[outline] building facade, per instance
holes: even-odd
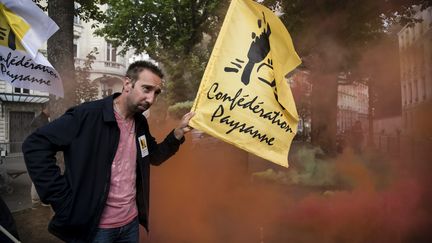
[[[356,81],[350,84],[342,85],[338,86],[337,120],[337,132],[342,133],[351,129],[356,121],[360,121],[362,125],[363,130],[367,132],[368,124],[368,109],[369,105],[368,92],[368,86],[364,83]],[[310,73],[306,70],[301,70],[296,72],[293,76],[288,79],[296,105],[298,113],[300,117],[298,134],[300,134],[304,131],[308,136],[311,131],[311,94],[313,86],[310,80]]]
[[[343,133],[349,131],[354,125],[356,121],[360,121],[364,132],[366,131],[368,126],[368,86],[363,83],[359,82],[353,82],[352,84],[342,85],[338,85],[338,98],[337,105],[338,109],[337,114],[337,129],[338,133]]]
[[[398,34],[401,72],[402,112],[402,132],[406,135],[422,138],[432,138],[432,124],[430,120],[432,117],[432,6],[422,11],[418,11],[415,17],[423,20],[419,23],[405,26]]]
[[[96,49],[97,53],[92,54],[97,58],[92,65],[92,70],[89,78],[98,86],[98,97],[101,98],[110,95],[115,92],[120,92],[122,88],[122,79],[126,72],[131,56],[131,52],[128,51],[125,56],[117,55],[121,50],[115,47],[103,38],[95,35],[92,26],[94,23],[93,21],[85,22],[81,20],[78,16],[75,16],[74,21],[74,48],[75,66],[82,66],[86,60],[86,56],[91,52]],[[102,10],[107,6],[101,6]]]
[[[48,102],[49,98],[47,93],[25,89],[12,87],[10,84],[4,81],[0,81],[0,149],[9,153],[17,153],[21,152],[21,146],[23,139],[30,133],[30,124],[34,117],[41,112],[42,104]]]

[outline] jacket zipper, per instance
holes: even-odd
[[[140,153],[140,145],[138,139],[138,128],[142,125],[141,123],[137,124],[136,122],[135,131],[136,136],[137,154],[137,170],[139,170],[139,173],[141,181],[141,188],[138,188],[138,185],[136,185],[136,190],[140,189],[141,191],[141,193],[144,197],[145,192],[144,191],[144,180],[142,171],[142,166],[145,166],[140,161],[139,156],[141,156]],[[144,215],[140,214],[140,210],[138,208],[138,219],[139,219],[146,215]],[[136,197],[137,208],[138,206],[138,200],[141,200],[137,197],[139,196],[136,194],[137,199]],[[147,208],[144,209],[147,210]],[[145,130],[144,133],[145,135]],[[143,203],[145,203],[144,201]],[[147,206],[146,204],[145,206]],[[147,219],[146,220],[147,222]],[[148,226],[147,227],[148,229]]]
[[[118,138],[115,143],[114,150],[112,157],[110,161],[110,166],[106,175],[106,182],[105,184],[103,196],[100,201],[99,204],[97,217],[98,221],[100,221],[101,216],[105,205],[104,205],[107,199],[109,192],[110,185],[111,169],[113,161],[115,157],[116,152],[118,147],[119,138]],[[93,227],[91,231],[90,238],[89,240],[92,240],[95,236],[97,232],[97,227],[99,223],[99,222],[96,222]],[[117,126],[116,129],[117,131]]]
[[[141,184],[141,188],[139,189],[143,192],[141,192],[144,197],[144,180],[142,170],[142,166],[144,165],[140,164],[138,166],[137,164],[139,171],[140,169]],[[139,215],[139,218],[142,218],[143,216],[144,215]],[[147,210],[147,208],[143,209],[146,210]],[[138,163],[140,163],[139,161]],[[138,198],[137,200],[139,200]],[[146,200],[142,200],[144,201]],[[146,202],[142,202],[144,203]],[[145,206],[147,206],[146,204]],[[139,210],[138,211],[139,213]],[[146,220],[147,222],[147,219]],[[148,226],[147,227],[148,229]]]

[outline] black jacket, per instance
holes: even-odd
[[[42,202],[51,204],[55,213],[49,225],[49,231],[61,239],[68,242],[87,242],[93,240],[108,195],[109,189],[112,163],[117,149],[120,133],[113,111],[113,98],[120,94],[115,94],[102,100],[86,103],[70,109],[62,116],[49,124],[38,129],[26,139],[22,147],[27,168],[30,176],[34,183]],[[137,155],[136,197],[140,223],[148,230],[149,190],[150,164],[159,165],[175,153],[184,139],[178,141],[172,132],[158,145],[150,133],[147,121],[142,114],[135,114],[135,120],[136,138],[145,134],[149,151],[149,155],[142,158],[140,146],[136,139]],[[65,172],[62,176],[56,162],[55,155],[57,151],[63,151],[65,162]]]

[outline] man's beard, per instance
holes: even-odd
[[[131,100],[129,97],[126,100],[128,111],[134,114],[137,113],[141,113],[149,109],[151,105],[151,104],[147,102],[141,103],[135,103],[132,98]]]
[[[135,106],[135,112],[138,113],[138,112],[141,113],[149,109],[151,105],[149,103],[145,102],[144,104],[140,104]]]

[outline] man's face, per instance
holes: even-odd
[[[149,70],[145,69],[139,73],[138,78],[133,86],[130,79],[126,78],[125,83],[124,90],[127,94],[127,105],[128,109],[134,113],[141,113],[148,109],[155,101],[157,97],[161,92],[162,85],[162,81],[159,76],[158,76]]]

